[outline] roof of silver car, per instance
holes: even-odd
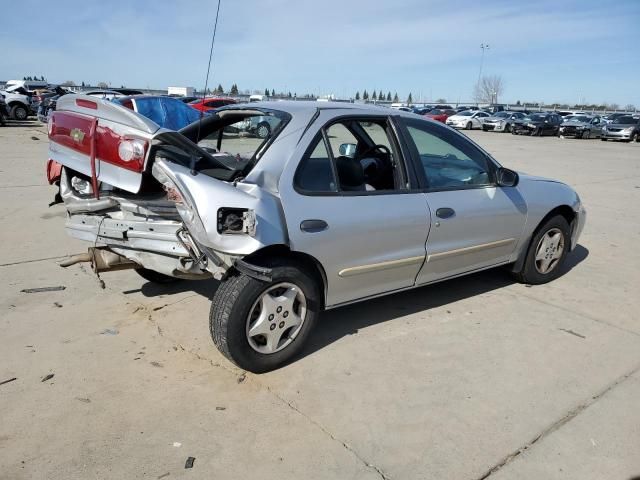
[[[368,104],[340,102],[295,101],[270,101],[236,104],[223,107],[224,109],[247,108],[263,108],[283,111],[289,113],[314,112],[317,110],[333,110],[340,109],[357,110],[364,113],[394,113],[392,114],[407,113],[401,111],[380,106]]]

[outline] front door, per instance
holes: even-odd
[[[292,250],[308,253],[320,262],[325,271],[327,283],[326,302],[328,307],[412,286],[425,258],[425,244],[429,231],[430,219],[424,193],[411,191],[401,149],[394,132],[394,128],[388,117],[347,117],[335,118],[335,113],[329,110],[321,113],[318,119],[300,142],[301,146],[289,163],[280,180],[280,189]]]
[[[425,263],[419,273],[416,283],[422,284],[508,262],[514,252],[523,229],[526,217],[526,204],[516,187],[500,187],[495,184],[495,164],[488,156],[462,135],[440,126],[419,120],[405,120],[407,136],[424,182],[426,200],[429,205],[432,225],[426,245],[427,255]]]

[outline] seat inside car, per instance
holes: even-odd
[[[376,190],[370,185],[366,184],[365,179],[365,174],[362,165],[358,160],[345,156],[340,156],[336,158],[336,166],[341,189],[345,191],[371,191]]]

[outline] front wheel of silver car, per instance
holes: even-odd
[[[287,363],[299,352],[311,330],[320,310],[320,289],[316,279],[294,260],[274,258],[270,260],[268,265],[263,265],[271,269],[271,281],[259,280],[240,272],[234,272],[221,283],[213,298],[210,315],[210,331],[214,343],[224,356],[241,368],[256,373],[261,373],[276,369]]]
[[[520,271],[514,273],[519,282],[529,284],[543,284],[555,279],[562,273],[562,267],[570,247],[570,227],[565,218],[559,214],[550,218],[539,227],[532,239],[527,252],[525,260]]]

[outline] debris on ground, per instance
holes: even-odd
[[[108,328],[99,333],[102,335],[118,335],[118,330],[112,329],[108,329]]]
[[[226,407],[218,406],[216,408],[217,411],[222,411],[226,410]]]
[[[91,403],[91,400],[88,398],[76,397],[76,400],[80,401],[84,403]]]
[[[173,447],[174,447],[178,448],[182,446],[183,445],[179,442],[173,442]]]
[[[0,381],[0,385],[3,385],[14,381],[18,379],[15,377],[11,378],[6,380]]]
[[[158,480],[159,480],[166,477],[170,475],[170,472],[167,472],[157,477]]]
[[[192,468],[194,463],[195,459],[194,457],[188,457],[185,464],[185,469],[189,469]]]
[[[153,362],[150,362],[152,366],[160,368],[161,368],[164,366],[160,363],[155,361],[151,361]]]
[[[557,329],[564,332],[565,332],[583,339],[586,339],[586,336],[569,329],[559,328]]]
[[[45,382],[53,378],[54,376],[54,374],[49,374],[42,378],[41,382]]]
[[[54,286],[50,287],[42,287],[32,288],[22,289],[21,292],[24,293],[39,293],[43,292],[60,291],[64,290],[67,288],[64,286]]]
[[[244,373],[242,373],[237,379],[237,383],[239,384],[244,382],[246,378],[246,374]]]
[[[54,306],[59,307],[57,308],[62,308],[63,306],[62,304],[58,302],[54,302]]]
[[[36,141],[39,140],[39,138],[35,136],[31,136],[31,140],[32,140]]]

